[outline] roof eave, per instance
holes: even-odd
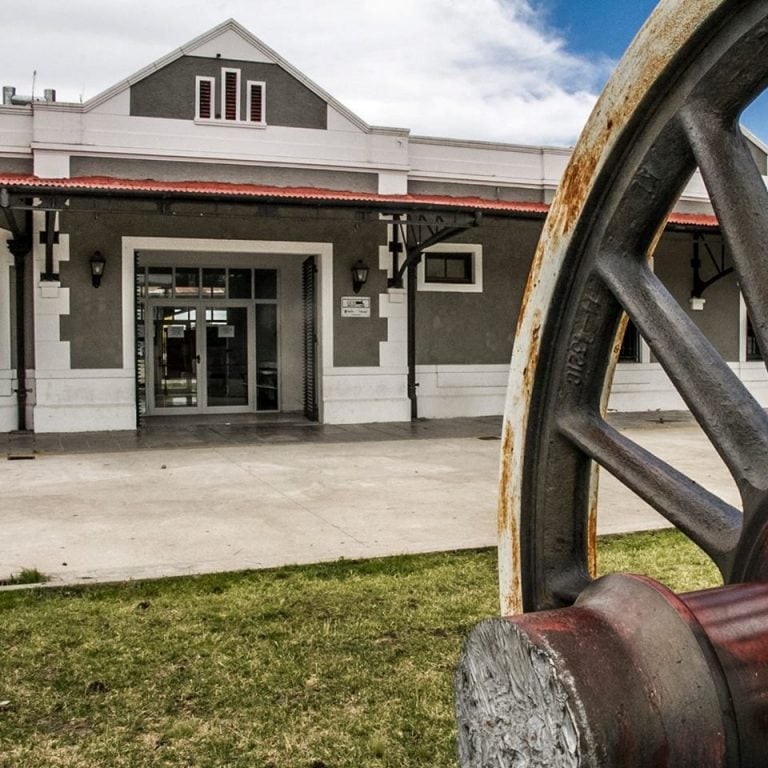
[[[546,203],[427,195],[385,195],[314,188],[283,188],[253,185],[233,185],[202,182],[158,182],[150,180],[127,180],[104,177],[82,177],[71,179],[45,179],[23,174],[0,174],[0,187],[14,194],[34,196],[96,197],[191,200],[210,200],[260,204],[366,208],[381,211],[425,210],[444,211],[478,211],[484,214],[522,218],[540,219],[545,217],[549,208]],[[704,214],[672,213],[668,221],[668,228],[676,230],[719,229],[716,217]]]

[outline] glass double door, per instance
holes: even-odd
[[[150,412],[243,412],[256,409],[255,384],[256,378],[255,319],[254,304],[247,302],[208,303],[203,301],[149,303],[147,334],[151,379],[148,383]]]

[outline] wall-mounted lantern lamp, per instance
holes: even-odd
[[[359,259],[351,269],[353,289],[354,293],[358,293],[362,287],[367,281],[369,270],[368,266],[361,260]]]
[[[106,261],[101,252],[96,250],[90,260],[91,273],[92,277],[92,284],[94,288],[98,288],[100,285],[101,279],[103,275]]]

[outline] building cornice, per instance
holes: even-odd
[[[71,156],[134,160],[161,160],[171,162],[187,162],[191,161],[209,164],[234,165],[247,165],[257,167],[290,168],[303,169],[371,173],[382,171],[408,173],[409,166],[399,164],[348,162],[341,160],[315,160],[301,158],[291,161],[284,158],[276,159],[272,156],[238,155],[229,155],[225,156],[212,153],[190,151],[183,154],[171,153],[161,149],[155,150],[145,148],[134,150],[118,147],[103,147],[95,148],[80,144],[60,144],[37,142],[32,144],[32,151],[52,151]]]
[[[411,135],[409,140],[411,144],[445,146],[456,148],[495,150],[506,152],[513,151],[534,154],[547,154],[567,157],[571,155],[573,148],[563,147],[553,147],[541,145],[528,145],[478,140],[460,139],[415,135]]]

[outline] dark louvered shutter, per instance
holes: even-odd
[[[237,109],[237,92],[238,78],[236,72],[225,72],[225,120],[238,120]]]
[[[260,84],[251,84],[250,89],[250,113],[249,117],[250,121],[260,123],[264,121],[263,112],[263,86]]]
[[[199,118],[208,119],[212,118],[212,83],[208,80],[200,80],[198,85],[199,91],[198,97],[199,103]]]
[[[317,347],[316,308],[316,269],[314,257],[310,257],[303,262],[303,282],[304,338],[304,416],[311,421],[317,421],[319,417],[317,395],[317,366],[316,351]]]

